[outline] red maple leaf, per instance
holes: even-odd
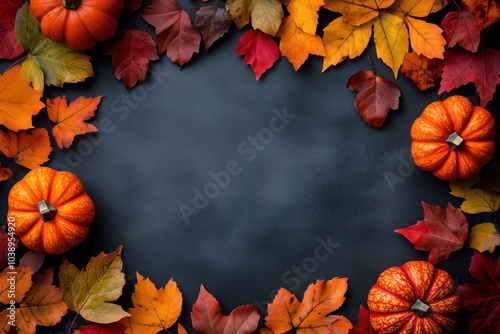
[[[475,334],[480,334],[499,333],[500,329],[500,262],[492,255],[477,252],[473,255],[469,270],[472,276],[479,284],[466,283],[462,284],[458,287],[461,307],[471,313],[468,320],[470,333]]]
[[[213,295],[211,294],[201,285],[199,295],[191,313],[191,317],[194,331],[199,334],[227,334],[231,333],[250,334],[255,332],[259,322],[260,316],[255,305],[251,304],[239,306],[232,311],[229,316],[223,315],[220,305]]]
[[[128,89],[132,88],[139,80],[144,80],[149,66],[150,60],[158,60],[158,55],[155,42],[148,33],[138,30],[126,29],[122,29],[117,32],[113,38],[104,45],[102,53],[108,55],[112,55],[112,65],[113,71],[117,79],[122,79],[125,85]]]
[[[445,210],[438,206],[432,206],[426,203],[422,202],[424,213],[424,219],[411,226],[394,230],[406,237],[414,245],[416,250],[430,251],[428,261],[432,264],[436,264],[451,257],[457,251],[463,247],[467,241],[468,237],[468,222],[465,216],[461,210],[453,207],[450,202]]]
[[[462,12],[454,11],[446,14],[446,15],[442,21],[441,25],[443,29],[443,34],[447,42],[447,47],[452,47],[458,44],[461,47],[472,52],[476,52],[481,38],[479,25],[474,14],[469,12]]]
[[[15,28],[15,22],[16,14],[23,4],[23,0],[2,0],[0,3],[0,58],[10,60],[17,57],[22,54],[23,50],[19,45],[16,40],[14,28]]]
[[[152,4],[143,9],[141,16],[145,21],[155,27],[156,31],[156,37],[160,54],[166,51],[169,60],[181,66],[190,60],[195,52],[199,52],[201,37],[200,32],[192,25],[190,16],[187,12],[181,9],[175,0],[152,0]]]
[[[256,76],[257,81],[267,69],[271,68],[275,61],[277,61],[280,57],[280,53],[279,48],[275,40],[269,35],[259,30],[250,29],[239,40],[236,50],[236,55],[245,55],[244,62],[245,64],[250,65]]]
[[[370,321],[370,312],[366,308],[361,305],[360,306],[358,317],[358,326],[354,327],[349,330],[349,334],[376,334],[375,330],[372,327]]]
[[[455,47],[446,51],[444,56],[445,58],[442,79],[438,94],[449,92],[454,89],[472,82],[474,83],[480,96],[480,105],[484,107],[493,97],[497,85],[500,81],[500,51],[487,47],[481,48],[475,53],[471,52],[459,47]]]
[[[86,325],[82,326],[76,330],[75,329],[74,334],[123,334],[126,328],[123,324],[117,323],[112,323],[110,324],[98,324]]]
[[[386,119],[390,109],[398,109],[400,93],[399,89],[396,83],[392,82],[381,76],[375,74],[371,71],[358,71],[349,78],[347,86],[350,89],[358,93],[355,100],[355,107],[367,123],[377,128],[382,126]]]

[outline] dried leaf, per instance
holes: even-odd
[[[232,21],[231,17],[227,11],[220,7],[216,6],[204,6],[199,9],[196,13],[196,19],[195,23],[201,30],[202,35],[205,47],[207,50],[211,47],[213,43],[223,36],[229,29],[231,25]]]
[[[355,100],[355,105],[357,110],[367,123],[379,129],[384,123],[390,110],[398,109],[399,103],[399,98],[401,94],[396,83],[392,82],[381,76],[375,74],[371,71],[358,71],[349,78],[347,86],[350,89],[358,93]]]
[[[75,136],[92,132],[97,132],[98,130],[94,125],[84,122],[94,116],[94,112],[101,100],[102,96],[91,98],[79,97],[68,105],[65,96],[61,96],[52,100],[48,99],[47,104],[47,111],[49,118],[55,125],[52,129],[52,133],[60,149],[71,147]]]
[[[251,0],[226,0],[226,9],[238,29],[241,29],[250,22]]]
[[[474,226],[471,230],[469,238],[469,245],[480,252],[487,252],[493,253],[496,247],[500,245],[500,234],[497,230],[495,224],[491,223],[482,223]]]
[[[456,252],[464,246],[468,238],[468,222],[461,210],[454,208],[449,202],[446,210],[438,206],[432,206],[426,203],[422,202],[424,213],[424,219],[411,226],[394,230],[404,236],[414,245],[416,250],[430,251],[428,261],[432,264],[436,264],[451,257]]]
[[[145,79],[149,67],[150,61],[159,59],[156,44],[149,34],[143,31],[130,29],[120,29],[111,40],[107,41],[102,50],[103,54],[112,56],[112,67],[116,78],[122,80],[127,88],[129,89],[136,85],[137,82]]]
[[[463,0],[461,3],[464,11],[467,11],[472,13],[476,16],[480,29],[483,30],[500,19],[500,2],[497,0],[490,1],[476,0]]]
[[[2,93],[0,96],[0,125],[4,125],[9,129],[15,131],[32,128],[32,116],[37,115],[45,105],[40,101],[41,95],[30,86],[29,82],[21,77],[21,66],[17,65],[7,70],[4,74],[0,76],[0,90]]]
[[[273,66],[273,65],[280,57],[279,47],[271,36],[259,30],[250,29],[239,40],[236,50],[236,55],[245,55],[244,62],[245,64],[250,65],[255,74],[257,81],[265,71]]]
[[[435,86],[440,82],[444,64],[442,60],[438,59],[430,59],[422,55],[417,55],[414,51],[405,55],[402,66],[400,70],[403,75],[411,79],[416,86],[422,91]]]
[[[0,303],[6,305],[10,305],[11,300],[14,300],[16,304],[21,303],[30,289],[32,285],[32,278],[33,272],[31,268],[23,266],[14,267],[9,265],[0,273]],[[12,295],[13,288],[15,293]]]
[[[27,168],[32,169],[37,168],[49,160],[49,155],[52,150],[48,133],[45,128],[40,128],[38,129],[33,129],[28,132],[24,130],[20,130],[16,132],[8,130],[8,132],[0,131],[0,150],[7,158],[13,158],[16,163]]]
[[[451,181],[449,185],[451,190],[450,193],[451,195],[465,199],[460,208],[463,211],[467,213],[474,214],[486,212],[498,212],[500,209],[500,193],[471,187],[476,184],[480,177],[475,177],[475,178],[464,180],[457,180]]]
[[[282,20],[284,16],[283,6],[279,0],[251,0],[250,6],[251,12],[251,22],[253,30],[259,30],[272,36],[277,35],[279,29],[282,23]]]
[[[122,270],[123,263],[121,259],[122,245],[116,250],[108,254],[102,253],[95,257],[91,258],[84,269],[78,270],[76,266],[70,263],[64,258],[59,268],[59,280],[64,299],[68,305],[69,309],[79,314],[85,319],[92,322],[104,324],[116,322],[125,317],[131,315],[122,310],[121,306],[111,303],[121,296],[125,280]]]

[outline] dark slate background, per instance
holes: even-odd
[[[427,253],[414,250],[412,244],[393,230],[414,224],[423,217],[422,201],[443,207],[449,202],[458,207],[462,201],[449,195],[449,185],[414,167],[410,154],[410,127],[428,103],[450,95],[439,96],[435,88],[422,93],[407,78],[400,76],[397,81],[402,93],[399,110],[391,111],[384,127],[376,129],[365,123],[354,107],[355,93],[346,88],[348,78],[359,70],[373,70],[393,81],[392,72],[377,58],[372,44],[362,56],[321,73],[322,58],[311,56],[297,73],[285,57],[257,81],[252,71],[234,51],[243,32],[233,28],[208,51],[203,50],[181,69],[164,56],[152,64],[146,81],[129,90],[113,76],[110,56],[100,56],[98,49],[91,52],[96,77],[81,83],[46,89],[45,98],[65,94],[70,102],[81,95],[88,97],[104,96],[95,117],[89,121],[101,130],[95,134],[77,137],[71,149],[59,150],[55,144],[47,166],[72,171],[81,178],[95,203],[97,212],[88,239],[66,254],[69,260],[81,267],[101,251],[110,252],[123,245],[124,270],[127,281],[120,304],[129,308],[136,272],[148,277],[159,287],[173,277],[185,297],[181,323],[190,329],[189,312],[197,297],[201,284],[219,300],[225,313],[242,304],[256,303],[262,312],[279,287],[285,287],[301,298],[306,286],[321,278],[348,277],[349,283],[346,302],[336,313],[347,317],[356,325],[360,303],[365,306],[368,291],[384,269],[413,260],[427,260]],[[474,281],[467,272],[472,251],[462,250],[450,260],[440,263],[438,267],[449,271],[458,284]],[[8,189],[28,171],[18,166],[15,179],[0,184],[0,212],[6,212]],[[75,315],[71,311],[59,326],[38,332],[55,334],[64,333]],[[129,26],[153,33],[153,29],[135,15],[127,18]],[[478,104],[478,97],[471,85],[452,93],[464,94]],[[233,174],[218,187],[211,175],[222,175],[229,168]],[[194,200],[198,211],[185,220],[179,206],[195,208]],[[33,119],[37,126],[50,126],[43,111]],[[48,257],[46,266],[57,265],[63,256]],[[499,98],[488,105],[498,119]],[[276,113],[289,114],[286,125],[276,120]],[[2,165],[14,168],[12,161],[1,156]],[[204,203],[195,193],[209,191]],[[4,71],[12,62],[0,61],[0,71]],[[181,7],[192,7],[191,1],[180,1]],[[486,220],[480,217],[471,217],[470,222]],[[463,318],[460,332],[466,333]],[[86,323],[80,317],[75,326]]]

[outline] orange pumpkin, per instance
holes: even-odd
[[[91,48],[99,42],[107,40],[113,36],[118,26],[118,20],[124,8],[124,0],[31,0],[30,3],[31,10],[35,17],[40,21],[42,33],[55,42],[66,44],[70,47],[77,50],[86,50]]]
[[[86,192],[82,183],[75,174],[65,171],[57,171],[48,167],[39,167],[28,172],[25,177],[14,185],[8,194],[8,221],[15,221],[16,234],[24,245],[31,250],[52,254],[61,254],[83,241],[87,235],[95,214],[95,208],[93,202]]]
[[[458,313],[460,309],[459,297],[455,290],[455,285],[451,276],[446,272],[436,268],[431,264],[425,261],[410,261],[403,265],[389,268],[380,274],[376,283],[368,293],[368,307],[370,311],[370,322],[374,330],[379,334],[399,333],[412,334],[437,334],[452,333],[456,327],[458,320]]]
[[[468,98],[458,95],[449,97],[443,101],[432,102],[425,108],[421,116],[415,120],[410,131],[412,140],[411,153],[416,165],[423,170],[431,172],[437,177],[446,181],[457,179],[466,179],[477,175],[483,166],[492,159],[495,151],[495,121],[493,117],[485,108],[474,105]]]

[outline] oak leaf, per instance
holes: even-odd
[[[439,84],[443,70],[444,62],[440,59],[430,59],[422,55],[419,55],[414,52],[410,52],[405,55],[402,66],[400,70],[403,75],[411,79],[416,86],[422,91]]]
[[[456,45],[458,45],[471,52],[476,52],[478,48],[481,38],[479,25],[473,13],[453,11],[446,14],[441,23],[443,30],[443,34],[447,42],[447,47],[450,48]]]
[[[137,282],[135,286],[135,290],[132,296],[132,300],[134,307],[129,309],[130,317],[122,319],[121,322],[126,328],[125,333],[131,333],[154,334],[172,327],[177,321],[180,315],[182,307],[182,295],[175,281],[171,279],[164,287],[157,289],[153,283],[147,278],[145,278],[136,272],[137,278]]]
[[[0,303],[5,305],[9,305],[12,299],[16,304],[21,303],[30,289],[32,285],[32,278],[33,272],[30,267],[20,266],[13,268],[9,264],[0,274]],[[15,292],[12,297],[11,292],[12,294],[11,285],[14,281],[15,287]],[[10,280],[11,276],[15,278],[14,280]]]
[[[487,252],[493,253],[496,247],[496,246],[500,246],[500,234],[497,230],[495,224],[491,223],[482,223],[474,226],[471,230],[469,238],[469,245],[480,252]]]
[[[497,0],[490,1],[476,0],[463,0],[461,3],[464,11],[471,12],[476,16],[480,29],[483,30],[500,19],[500,2]]]
[[[52,100],[48,99],[47,104],[47,111],[49,118],[55,125],[52,129],[52,133],[59,148],[67,148],[71,146],[75,136],[92,132],[97,132],[98,130],[94,125],[84,122],[93,117],[96,109],[101,100],[102,96],[91,98],[79,97],[68,105],[65,95]]]
[[[318,12],[324,4],[324,0],[290,0],[287,5],[287,9],[294,22],[296,23],[297,27],[301,28],[304,32],[312,35],[316,34],[316,30],[318,22],[319,14]]]
[[[29,50],[28,60],[38,63],[38,67],[32,64],[29,66],[33,68],[39,67],[42,71],[44,76],[44,81],[46,85],[53,85],[57,87],[61,87],[66,83],[75,83],[83,81],[88,78],[94,76],[92,64],[90,62],[90,56],[82,52],[77,51],[70,48],[66,45],[56,43],[44,36],[40,29],[40,23],[33,15],[28,4],[24,4],[18,12],[16,18],[16,24],[15,31],[17,40],[23,49]],[[44,88],[39,86],[39,72],[35,86],[41,94]]]
[[[353,59],[361,55],[367,47],[371,37],[372,31],[372,25],[370,22],[362,24],[358,26],[349,23],[342,17],[338,17],[328,24],[328,25],[323,31],[323,42],[325,47],[326,55],[323,61],[322,73],[329,67],[336,65],[348,57]]]
[[[67,312],[68,307],[62,298],[62,290],[52,284],[53,278],[53,269],[48,269],[44,271],[36,273],[33,277],[33,283],[22,302],[16,310],[16,327],[19,333],[36,333],[36,325],[47,326],[52,326],[60,322],[62,318]]]
[[[479,181],[479,177],[475,177],[467,180],[457,180],[451,181],[449,185],[451,190],[450,193],[451,195],[465,199],[462,203],[460,209],[467,213],[474,214],[488,212],[498,212],[500,209],[500,193],[495,191],[486,190],[472,187]]]
[[[347,278],[338,278],[336,277],[326,282],[323,280],[319,280],[315,283],[309,285],[304,294],[302,303],[294,295],[284,288],[281,288],[273,300],[268,306],[268,314],[265,319],[265,325],[276,334],[292,331],[298,334],[329,333],[347,334],[352,326],[351,322],[345,317],[331,314],[339,308],[345,300],[344,294],[347,292]]]
[[[33,169],[38,167],[49,160],[49,156],[52,149],[50,145],[50,139],[47,130],[44,128],[38,128],[27,131],[23,130],[16,132],[8,130],[8,132],[0,131],[0,150],[6,157],[13,158],[16,163],[29,169]]]
[[[191,313],[191,318],[194,330],[198,334],[231,334],[235,333],[244,334],[250,334],[255,332],[258,326],[260,316],[257,310],[257,306],[249,304],[240,306],[236,308],[227,316],[223,314],[219,303],[212,294],[211,294],[201,285],[199,294],[197,300],[193,305]]]
[[[40,101],[41,95],[30,86],[29,82],[21,77],[21,66],[17,65],[7,70],[0,77],[0,125],[3,125],[9,129],[15,131],[32,128],[32,116],[37,115],[43,107],[45,107],[44,103]]]
[[[82,326],[75,330],[73,334],[123,334],[126,328],[123,324],[119,323],[112,323],[110,324],[98,324],[86,325]]]
[[[250,65],[255,74],[257,81],[265,71],[273,66],[273,65],[280,57],[280,53],[279,48],[274,39],[269,35],[259,30],[250,29],[239,40],[236,50],[236,55],[245,55],[244,60],[245,64]]]
[[[195,24],[200,28],[206,50],[210,48],[214,42],[221,38],[229,29],[232,23],[231,17],[227,11],[220,7],[216,6],[202,6],[196,13],[196,19]]]
[[[389,8],[396,0],[325,0],[325,4],[324,7],[334,12],[341,13],[343,18],[351,25],[359,26],[370,21],[378,16],[380,10]]]
[[[276,36],[281,25],[284,16],[284,12],[282,4],[279,0],[251,0],[250,5],[250,9],[251,25],[254,30],[260,30],[272,36]]]
[[[79,314],[86,320],[97,323],[112,323],[130,315],[121,308],[121,306],[111,303],[118,299],[122,293],[122,289],[125,283],[125,278],[122,271],[123,263],[121,259],[122,245],[118,249],[108,254],[102,252],[97,256],[90,259],[85,268],[80,271],[77,267],[69,262],[65,257],[59,267],[59,280],[64,299],[68,305],[69,309]]]
[[[0,162],[0,181],[5,181],[9,179],[13,176],[13,171],[6,167],[2,167]],[[2,267],[1,264],[0,267]]]
[[[150,62],[159,59],[156,44],[149,34],[143,31],[134,29],[120,29],[111,40],[107,41],[103,47],[102,52],[103,54],[112,56],[112,67],[115,77],[122,80],[127,88],[129,89],[136,85],[137,82],[145,79],[149,66]]]
[[[250,22],[250,17],[251,9],[250,5],[252,0],[226,0],[226,10],[231,17],[237,28],[237,29],[241,29]]]
[[[469,83],[474,83],[480,96],[480,105],[484,107],[493,98],[497,85],[500,81],[500,51],[489,47],[480,48],[477,52],[471,52],[459,47],[455,47],[446,51],[442,79],[438,94],[451,91]]]
[[[432,206],[422,201],[424,213],[424,219],[419,221],[414,225],[405,228],[397,229],[394,231],[404,236],[414,245],[416,250],[430,251],[428,261],[432,264],[436,264],[451,257],[456,252],[464,246],[468,238],[468,223],[467,219],[461,210],[454,208],[449,202],[446,210],[438,206]]]
[[[347,86],[350,89],[358,93],[355,100],[355,107],[366,122],[374,127],[379,128],[384,124],[390,109],[398,109],[399,103],[400,91],[396,83],[392,82],[381,76],[375,74],[371,71],[358,71],[349,78]]]
[[[461,307],[467,311],[471,312],[468,317],[468,325],[470,333],[475,334],[483,334],[496,333],[500,327],[500,262],[492,255],[485,254],[476,252],[473,256],[470,264],[469,271],[471,275],[478,283],[466,283],[459,285],[458,290]]]
[[[16,40],[14,28],[15,28],[15,20],[16,14],[19,9],[23,4],[22,0],[4,0],[0,2],[0,59],[6,59],[10,60],[15,58],[19,56],[23,53],[23,49],[20,46]]]
[[[279,45],[282,55],[288,58],[288,59],[293,65],[295,70],[297,71],[311,54],[319,56],[326,56],[325,49],[322,40],[318,35],[308,34],[298,27],[290,16],[286,16],[277,34],[277,36],[281,38]]]
[[[198,53],[200,48],[201,36],[198,30],[192,25],[190,16],[187,12],[181,9],[175,0],[153,0],[151,4],[143,9],[141,13],[142,18],[151,25],[155,27],[157,42],[160,54],[165,52],[170,60],[179,66],[182,66],[190,60],[194,53]]]

